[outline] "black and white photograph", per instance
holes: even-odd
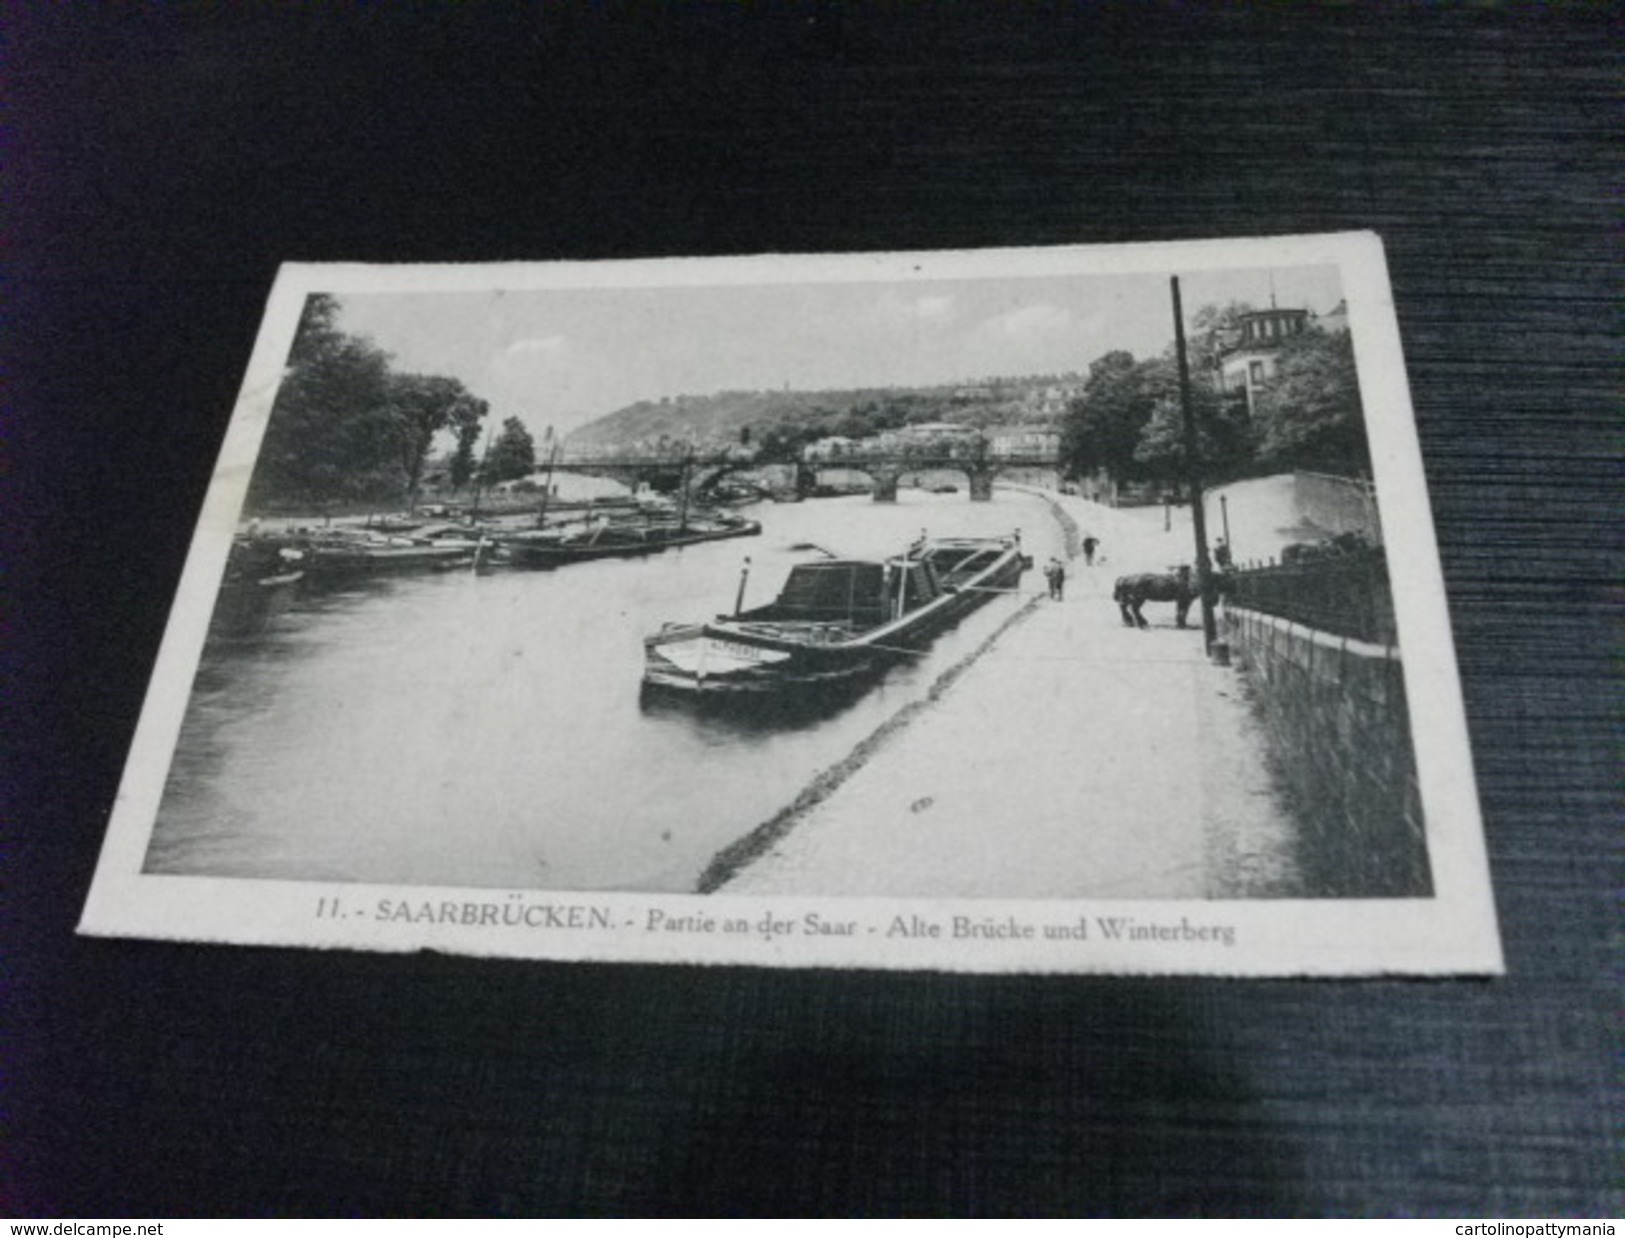
[[[1619,5],[1262,3],[677,4],[13,5],[5,25],[7,210],[0,754],[0,1209],[39,1231],[123,1227],[172,1238],[237,1217],[424,1226],[524,1218],[1201,1219],[1430,1219],[1440,1230],[1591,1229],[1619,1213],[1619,425]]]
[[[592,957],[989,969],[1226,971],[1495,970],[1498,964],[1460,707],[1379,245],[1356,236],[1147,247],[459,268],[285,267],[198,532],[83,928],[231,940]]]

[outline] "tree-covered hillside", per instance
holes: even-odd
[[[644,451],[690,442],[702,449],[743,442],[797,446],[828,436],[860,438],[910,424],[942,421],[976,425],[1056,424],[1082,380],[1071,374],[992,379],[940,387],[810,391],[726,391],[708,395],[684,395],[630,405],[573,431],[566,439],[571,451]]]

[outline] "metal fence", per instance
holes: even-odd
[[[1386,559],[1381,548],[1367,548],[1293,564],[1241,570],[1231,574],[1228,595],[1233,605],[1296,622],[1329,633],[1378,644],[1398,643]]]

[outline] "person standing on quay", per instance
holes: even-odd
[[[1094,557],[1100,542],[1091,534],[1086,534],[1082,541],[1082,547],[1085,557],[1086,566],[1092,566],[1094,562]]]
[[[1045,568],[1045,576],[1048,583],[1048,594],[1051,600],[1062,601],[1064,593],[1065,571],[1064,566],[1058,558],[1051,557]]]

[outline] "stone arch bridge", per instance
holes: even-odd
[[[815,488],[820,470],[837,470],[866,474],[873,483],[872,495],[876,502],[896,502],[900,479],[907,475],[928,472],[957,472],[965,477],[971,501],[991,500],[994,481],[1002,473],[1024,470],[1060,470],[1056,456],[1032,453],[961,453],[944,450],[940,452],[855,453],[792,463],[769,462],[723,456],[628,455],[612,457],[561,457],[550,466],[555,470],[611,478],[635,489],[644,484],[671,494],[686,489],[690,495],[700,498],[728,476],[776,473],[778,487],[805,496]]]

